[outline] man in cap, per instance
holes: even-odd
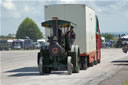
[[[67,34],[65,35],[70,37],[71,44],[74,44],[75,38],[76,40],[76,35],[73,29],[75,28],[72,26],[71,25],[70,30],[66,33]]]
[[[74,44],[76,37],[76,35],[73,29],[75,28],[72,26],[70,28],[70,34],[71,44]]]

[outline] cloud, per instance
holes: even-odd
[[[24,3],[22,3],[23,4],[23,9],[22,12],[26,13],[26,14],[30,14],[30,12],[32,12],[32,14],[38,14],[39,13],[39,10],[36,10],[41,8],[41,5],[40,4],[34,4],[37,3],[37,2],[34,1],[33,2],[30,1],[30,2],[24,2]],[[36,8],[35,5],[37,5]],[[35,3],[34,2],[35,2]],[[38,2],[39,3],[39,2]],[[43,7],[43,6],[42,7]]]
[[[68,4],[80,2],[77,0],[60,0],[60,3]]]
[[[102,32],[106,32],[115,31],[115,32],[120,31],[128,31],[127,29],[128,27],[127,23],[128,21],[128,9],[127,11],[128,5],[128,0],[127,1],[125,0],[118,1],[116,0],[102,0],[104,1],[98,0],[3,0],[1,4],[1,8],[0,8],[2,16],[1,14],[2,35],[3,34],[8,34],[9,32],[14,33],[15,33],[19,25],[22,21],[23,20],[27,17],[28,17],[34,20],[41,29],[42,32],[44,32],[44,30],[41,26],[40,24],[43,20],[44,22],[44,5],[59,4],[85,4],[90,7],[94,9],[95,9],[97,15],[98,15],[100,26]],[[10,6],[6,5],[9,3]],[[4,3],[5,5],[2,4]],[[125,29],[120,29],[123,28]]]
[[[75,4],[81,2],[81,0],[40,0],[41,3],[45,5],[56,4]]]
[[[114,4],[111,4],[110,6],[112,9],[119,10],[119,11],[126,10],[128,6],[127,1],[128,3],[128,1],[124,0],[120,1],[119,1]],[[125,8],[126,8],[126,9],[125,10]]]
[[[30,10],[29,6],[27,5],[25,5],[24,8],[25,12],[29,12]]]
[[[13,0],[6,0],[8,1],[4,1],[3,0],[2,5],[9,10],[16,10],[16,8],[13,2],[11,1]]]
[[[104,1],[106,0],[102,1],[98,0],[99,1],[94,0],[92,1],[87,1],[86,4],[91,7],[95,9],[96,13],[101,16],[114,16],[118,15],[118,16],[125,13],[127,10],[126,9],[128,8],[127,1],[126,0],[118,1],[117,0],[111,1]]]
[[[42,33],[44,31],[41,26],[40,24],[43,20],[44,22],[44,13],[43,13],[44,11],[42,3],[39,2],[41,1],[16,1],[16,0],[11,2],[15,5],[16,9],[17,10],[10,10],[6,8],[2,5],[1,8],[1,15],[2,13],[1,18],[2,27],[1,25],[2,30],[2,34],[14,33],[15,34],[17,29],[18,29],[19,24],[27,17],[28,17],[34,20],[41,29]]]
[[[21,16],[19,12],[19,9],[17,9],[16,1],[10,0],[5,0],[7,1],[2,1],[1,3],[1,7],[2,11],[1,9],[1,16],[3,17],[7,17],[5,18],[9,17],[20,18]],[[6,15],[8,16],[3,16]]]

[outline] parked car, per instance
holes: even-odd
[[[122,49],[124,53],[127,53],[128,51],[128,39],[124,41],[123,40],[123,45]]]
[[[9,48],[10,48],[8,43],[7,40],[0,40],[0,50],[9,50]]]
[[[33,49],[33,40],[29,39],[25,39],[24,42],[24,49]]]
[[[41,46],[39,42],[33,42],[33,48],[35,49],[39,49]]]
[[[17,49],[21,49],[21,45],[19,44],[17,44],[12,48]]]
[[[24,40],[18,40],[20,39],[16,40],[13,40],[11,47],[12,49],[16,49],[23,48]]]

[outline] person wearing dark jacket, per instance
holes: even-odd
[[[75,28],[72,26],[71,26],[70,30],[70,34],[71,44],[74,44],[76,37],[76,35],[73,29]]]
[[[65,35],[70,37],[71,44],[74,44],[76,37],[76,35],[73,29],[75,28],[72,26],[71,25],[70,30],[66,33],[67,34]]]

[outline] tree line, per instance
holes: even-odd
[[[113,40],[117,41],[119,37],[119,35],[118,34],[108,33],[101,33],[101,37],[105,37],[105,41]]]
[[[18,29],[16,33],[16,35],[12,34],[8,34],[7,36],[2,36],[4,35],[0,36],[0,39],[16,39],[14,38],[19,39],[26,39],[24,38],[28,37],[34,41],[36,41],[38,39],[44,38],[43,34],[40,30],[36,23],[31,19],[27,17],[27,18],[24,19],[19,26]],[[113,40],[117,40],[118,39],[118,35],[110,33],[101,33],[101,35],[103,38],[104,36],[106,41]]]

